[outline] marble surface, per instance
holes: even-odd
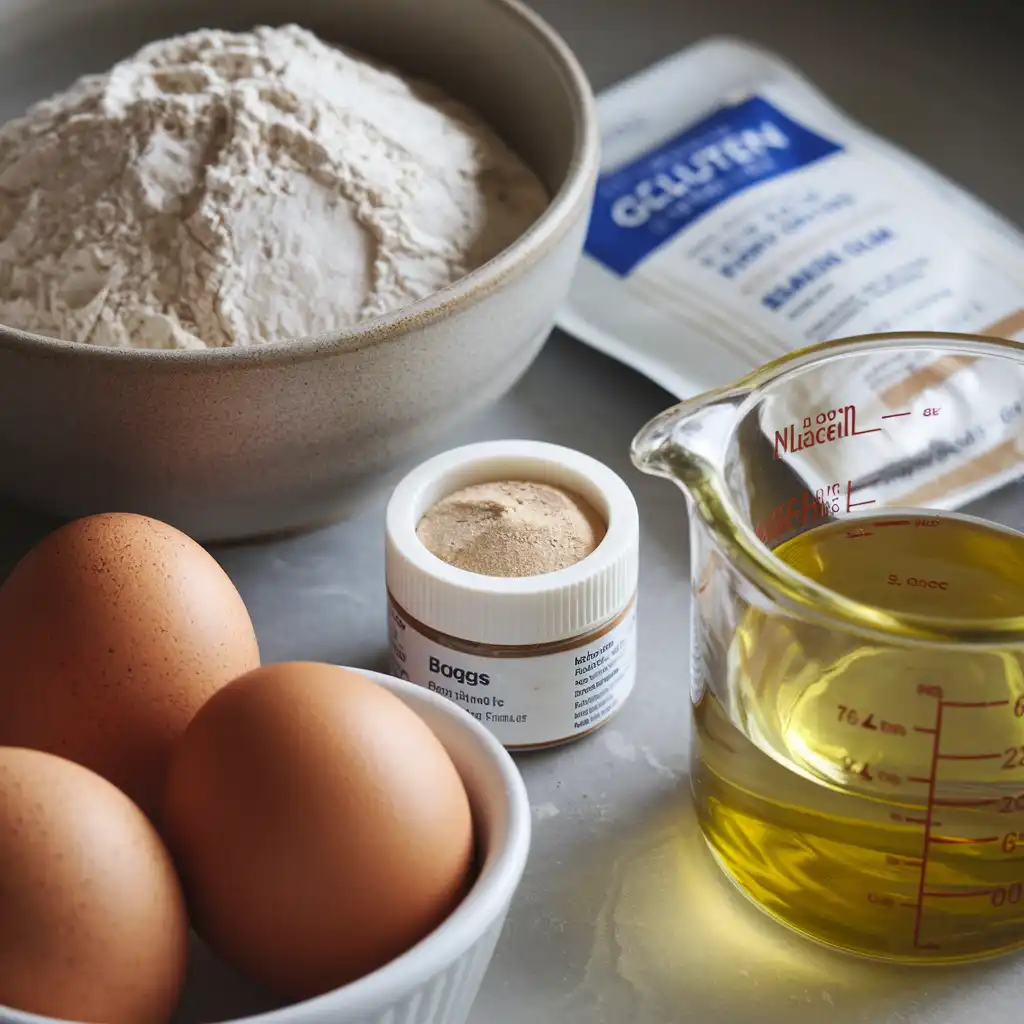
[[[535,841],[525,879],[471,1019],[473,1024],[671,1024],[678,1021],[783,1024],[957,1024],[976,1019],[1006,1023],[1019,1017],[1024,959],[1012,958],[969,969],[904,970],[846,957],[812,945],[768,920],[737,895],[710,862],[697,832],[687,795],[688,699],[688,566],[685,504],[669,484],[640,476],[628,463],[627,448],[636,429],[673,400],[660,389],[557,332],[529,373],[503,402],[438,447],[476,439],[514,437],[546,439],[581,449],[603,460],[626,478],[638,498],[643,528],[639,682],[631,702],[608,728],[568,748],[519,758],[535,812]],[[1024,19],[1007,5],[776,0],[539,0],[533,5],[563,32],[599,88],[712,32],[738,33],[785,53],[855,114],[934,163],[1018,221],[1024,223],[1024,134],[1019,129],[1024,90],[1018,54]],[[266,660],[305,657],[383,669],[386,648],[381,505],[350,522],[289,540],[215,550],[250,606]],[[0,574],[51,525],[15,508],[0,509]],[[241,1012],[247,997],[221,980],[222,1006],[205,1004],[207,1014]]]

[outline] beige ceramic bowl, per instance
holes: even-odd
[[[150,40],[201,27],[245,28],[290,22],[435,81],[479,110],[542,177],[554,197],[547,211],[516,243],[480,269],[431,298],[351,331],[239,350],[172,352],[109,350],[57,342],[0,327],[0,494],[63,518],[106,510],[137,511],[169,521],[201,540],[231,539],[297,529],[349,515],[377,495],[386,474],[421,455],[452,425],[506,393],[537,355],[567,290],[582,247],[598,161],[598,134],[590,87],[570,51],[549,27],[516,0],[46,0],[3,0],[0,4],[0,119],[18,115],[32,101],[66,86],[81,72],[102,70]]]

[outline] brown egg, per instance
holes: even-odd
[[[89,770],[50,754],[15,748],[0,748],[0,1004],[40,1015],[109,1024],[156,1024],[171,1017],[185,977],[188,928],[184,899],[171,859],[149,821],[123,793]]]
[[[114,783],[151,815],[159,805],[171,749],[201,705],[226,682],[260,664],[257,643],[249,616],[238,592],[212,556],[184,534],[163,523],[135,514],[102,514],[74,521],[47,536],[21,560],[0,589],[0,745],[26,747],[52,752],[90,768]]]
[[[334,666],[311,663],[266,665],[222,689],[197,715],[173,756],[164,808],[164,828],[185,886],[195,926],[214,951],[253,980],[292,998],[311,998],[369,973],[413,946],[446,918],[465,892],[474,852],[469,799],[452,760],[427,725],[395,695],[368,679]]]

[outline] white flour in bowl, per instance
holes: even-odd
[[[0,325],[93,345],[156,349],[243,346],[334,331],[394,310],[434,293],[487,261],[520,236],[546,207],[549,197],[537,178],[479,117],[441,92],[328,46],[300,27],[290,26],[238,34],[205,30],[152,44],[105,74],[89,76],[0,129]]]

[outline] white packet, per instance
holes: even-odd
[[[604,92],[597,100],[603,139],[603,163],[583,258],[557,322],[565,331],[637,370],[683,399],[722,385],[796,348],[830,339],[891,331],[955,331],[1024,340],[1024,234],[934,170],[851,120],[793,68],[772,54],[732,39],[713,39],[690,48]],[[794,388],[789,409],[773,404],[767,434],[790,422],[798,439],[782,454],[814,489],[841,486],[851,500],[870,492],[873,502],[955,509],[1024,473],[1024,371],[994,373],[990,365],[944,364],[940,372],[900,357],[887,366],[887,386],[854,378],[843,364],[819,380],[823,393],[799,396]],[[883,428],[856,447],[814,443],[817,420],[853,405],[860,425],[880,422]],[[927,417],[938,387],[942,390],[943,417]],[[975,421],[980,403],[986,422]]]

